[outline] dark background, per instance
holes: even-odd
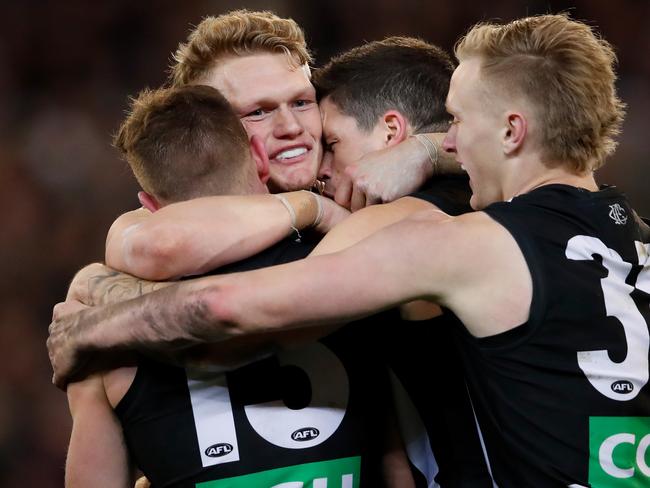
[[[366,41],[398,34],[418,36],[448,49],[474,22],[492,19],[508,20],[530,14],[565,11],[595,27],[614,45],[619,56],[620,94],[629,107],[619,151],[598,174],[599,182],[621,186],[641,213],[650,216],[650,198],[643,166],[648,156],[650,93],[650,2],[646,0],[584,0],[565,2],[498,0],[483,2],[464,0],[441,0],[428,2],[383,0],[370,1],[332,0],[323,3],[292,0],[260,2],[208,1],[40,1],[0,2],[0,285],[0,487],[62,487],[65,453],[70,426],[65,395],[49,384],[51,373],[44,344],[52,306],[64,297],[67,285],[76,270],[88,262],[102,260],[105,231],[118,214],[137,205],[135,184],[126,165],[110,146],[110,136],[120,123],[129,97],[145,86],[155,87],[164,82],[171,52],[204,15],[217,15],[234,8],[270,9],[284,16],[291,16],[304,27],[318,66],[340,51]]]

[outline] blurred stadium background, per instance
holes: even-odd
[[[155,87],[164,82],[171,53],[203,16],[223,13],[234,8],[265,9],[296,19],[304,28],[318,66],[334,54],[368,40],[399,34],[417,36],[450,50],[458,36],[476,21],[495,19],[508,20],[530,14],[565,11],[594,26],[614,45],[619,56],[620,92],[629,107],[619,150],[598,176],[598,181],[622,187],[641,214],[650,215],[649,183],[642,170],[649,156],[650,64],[650,0],[576,0],[572,2],[508,0],[368,1],[338,0],[315,2],[291,0],[237,2],[212,0],[158,1],[96,0],[0,1],[0,203],[0,263],[2,275],[0,286],[0,487],[62,487],[64,459],[70,424],[65,395],[50,385],[51,372],[44,344],[52,306],[64,297],[67,285],[76,270],[88,262],[102,260],[105,231],[118,214],[137,205],[136,186],[125,163],[120,160],[109,142],[127,106],[127,98],[146,86]]]

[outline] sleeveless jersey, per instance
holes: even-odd
[[[140,358],[134,382],[115,410],[122,424],[128,449],[135,463],[151,481],[154,488],[169,487],[233,488],[287,486],[338,486],[347,488],[381,486],[379,460],[383,443],[387,382],[368,350],[365,332],[351,324],[318,342],[257,361],[230,372],[185,369]],[[228,270],[252,269],[304,257],[312,250],[313,244],[288,239],[239,265],[228,266]]]
[[[563,185],[547,185],[507,202],[496,203],[484,209],[487,214],[511,233],[523,253],[532,277],[533,291],[529,321],[511,330],[485,338],[474,338],[461,325],[457,329],[474,407],[485,443],[486,453],[496,484],[501,488],[548,487],[640,488],[650,486],[650,390],[648,386],[650,297],[650,233],[620,193],[613,187],[594,192]]]

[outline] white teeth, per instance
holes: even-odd
[[[288,149],[290,150],[283,151],[276,156],[276,159],[287,159],[296,157],[306,153],[307,149],[304,147],[297,147],[299,148]]]

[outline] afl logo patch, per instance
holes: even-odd
[[[233,446],[227,443],[219,443],[209,446],[205,451],[205,455],[209,457],[215,458],[225,456],[233,451]]]
[[[305,427],[295,431],[291,434],[291,438],[295,441],[303,442],[304,441],[308,441],[317,438],[320,434],[319,430],[313,427]]]
[[[624,394],[633,392],[634,387],[631,381],[625,380],[618,380],[611,384],[611,389],[616,393]]]

